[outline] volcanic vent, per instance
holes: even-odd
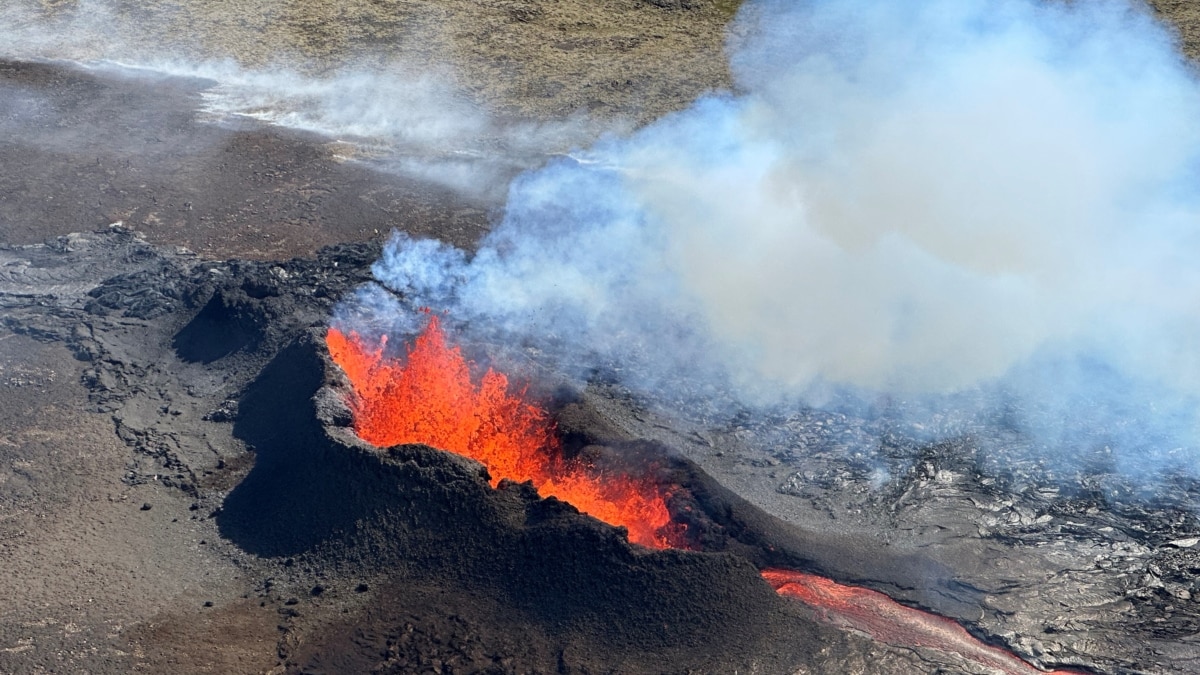
[[[240,432],[258,447],[257,466],[229,496],[219,518],[224,533],[240,545],[270,556],[297,558],[299,567],[372,577],[373,609],[368,616],[309,640],[291,659],[318,671],[332,663],[372,663],[379,655],[361,634],[381,635],[404,624],[388,606],[404,607],[414,588],[437,588],[443,601],[448,593],[468,595],[451,612],[469,617],[482,596],[500,604],[514,635],[527,631],[548,635],[549,647],[526,657],[552,671],[558,658],[586,667],[618,664],[624,672],[657,672],[656,653],[666,657],[673,668],[741,666],[757,662],[776,672],[815,647],[813,627],[796,633],[802,614],[763,583],[755,566],[742,556],[648,549],[630,545],[622,531],[580,514],[576,508],[555,498],[541,498],[530,485],[502,480],[495,486],[480,463],[423,445],[399,445],[380,450],[362,441],[350,430],[351,411],[343,404],[350,389],[341,370],[328,361],[322,336],[311,334],[282,352],[249,389],[241,407]],[[564,643],[579,655],[561,655]]]
[[[525,399],[523,391],[512,391],[505,376],[487,367],[474,383],[471,368],[458,347],[450,346],[436,314],[429,316],[427,326],[401,354],[387,354],[387,336],[372,345],[359,335],[333,326],[325,336],[330,356],[346,375],[353,390],[348,399],[358,436],[381,448],[413,443],[429,444],[482,463],[493,487],[510,487],[521,482],[544,498],[570,503],[581,513],[624,530],[632,544],[658,549],[728,550],[731,539],[743,555],[757,547],[766,551],[745,556],[759,565],[783,558],[810,569],[815,561],[801,558],[794,541],[772,542],[770,532],[783,526],[759,514],[756,525],[766,531],[755,532],[731,512],[752,510],[729,494],[721,494],[723,504],[694,499],[689,485],[708,483],[706,493],[714,487],[695,466],[681,460],[668,461],[670,454],[662,447],[617,448],[592,446],[591,451],[566,455],[549,414]],[[839,584],[818,575],[784,569],[763,569],[760,574],[782,597],[798,599],[817,612],[818,618],[900,647],[932,649],[974,667],[1017,675],[1039,671],[1004,650],[981,643],[952,620],[899,605],[881,593]]]
[[[627,528],[631,542],[655,548],[685,547],[680,525],[673,526],[667,507],[668,493],[663,487],[616,472],[603,473],[599,466],[580,457],[566,458],[548,414],[510,391],[507,377],[489,368],[476,386],[459,349],[448,346],[437,316],[431,316],[428,326],[407,352],[403,363],[383,357],[385,343],[371,349],[355,334],[346,335],[334,327],[326,336],[332,359],[347,373],[355,392],[351,400],[357,434],[372,444],[383,447],[418,441],[483,462],[496,486],[502,480],[531,483],[542,497],[555,497],[604,522]]]
[[[550,418],[517,396],[498,373],[483,373],[478,388],[458,350],[448,346],[435,316],[425,331],[405,352],[404,368],[380,346],[343,332],[312,333],[280,352],[242,397],[236,432],[259,450],[255,468],[227,498],[218,519],[224,534],[242,547],[264,556],[296,558],[302,569],[373,578],[371,611],[305,640],[288,658],[312,670],[378,667],[378,644],[406,623],[398,608],[408,607],[416,588],[459,597],[447,611],[456,615],[481,602],[504,614],[514,631],[544,634],[547,649],[526,658],[547,660],[547,671],[560,656],[581,667],[637,672],[685,671],[689,668],[717,671],[756,667],[779,673],[810,658],[818,643],[837,644],[840,653],[869,652],[876,646],[817,622],[807,606],[779,596],[759,571],[768,568],[802,569],[868,583],[942,612],[960,616],[978,601],[929,560],[874,551],[850,539],[804,532],[772,518],[722,487],[692,463],[654,442],[617,438],[597,424],[583,397],[558,402],[559,435],[589,439],[568,456],[551,432]],[[357,419],[401,421],[371,409],[364,392],[397,394],[417,410],[432,401],[466,403],[465,414],[419,415],[414,422],[463,441],[463,453],[505,447],[492,433],[508,425],[525,441],[523,461],[543,460],[522,483],[491,474],[500,462],[474,459],[419,444],[373,446],[360,439],[352,427]],[[666,524],[640,523],[625,508],[643,509],[647,502],[666,511]],[[444,387],[422,402],[396,390],[408,381]],[[942,662],[963,663],[961,654],[942,651]],[[580,507],[566,501],[574,495],[597,499]],[[615,512],[630,524],[601,522]]]

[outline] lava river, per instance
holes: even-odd
[[[531,481],[542,497],[553,496],[602,521],[627,528],[630,541],[651,548],[688,548],[683,527],[672,522],[667,504],[671,491],[648,480],[601,471],[582,460],[565,458],[549,414],[511,390],[506,376],[488,368],[476,381],[459,348],[448,343],[437,316],[432,314],[425,329],[406,349],[404,358],[386,355],[386,337],[373,344],[353,332],[330,328],[326,338],[330,355],[346,374],[354,390],[349,402],[356,432],[363,440],[380,447],[418,442],[469,457],[485,464],[495,486],[501,480]],[[1005,675],[1029,675],[1042,672],[1007,651],[981,643],[955,621],[901,605],[880,593],[794,570],[762,570],[762,577],[781,595],[806,603],[825,621],[895,646],[933,649]]]

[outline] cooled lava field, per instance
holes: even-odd
[[[754,37],[736,3],[662,0],[594,3],[263,3],[232,10],[211,2],[76,3],[105,20],[82,20],[74,3],[29,3],[0,16],[15,37],[0,40],[0,569],[0,673],[1187,673],[1200,671],[1200,477],[1179,463],[1147,480],[1095,446],[1066,463],[1052,461],[1008,418],[933,416],[954,431],[938,434],[866,408],[806,401],[754,405],[689,373],[631,379],[637,361],[570,348],[569,331],[534,333],[463,310],[468,286],[417,288],[431,273],[404,268],[404,251],[424,251],[459,284],[473,268],[452,266],[524,245],[515,237],[495,242],[522,206],[522,181],[545,166],[605,166],[582,148],[651,127],[711,90],[739,92],[724,55]],[[383,142],[344,127],[334,113],[299,123],[270,109],[338,99],[311,83],[349,62],[389,65],[383,46],[406,38],[406,65],[454,62],[472,118],[454,97],[430,96],[471,121],[429,132],[432,117],[404,117],[418,131]],[[1176,28],[1183,54],[1195,49],[1196,9],[1159,1],[1153,7]],[[284,57],[309,66],[248,104],[257,76]],[[592,241],[595,269],[621,266],[612,250]],[[400,267],[417,280],[402,288],[388,275]],[[134,24],[166,46],[131,39]],[[352,107],[346,115],[371,118],[374,108]]]

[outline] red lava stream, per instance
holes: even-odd
[[[865,634],[878,641],[901,647],[921,647],[957,655],[969,661],[1009,675],[1028,675],[1045,673],[1007,651],[983,643],[972,636],[955,621],[896,603],[884,594],[864,588],[839,584],[823,577],[790,570],[769,569],[762,571],[762,576],[781,595],[797,599],[815,608],[823,619],[838,626]],[[1050,675],[1070,675],[1073,671],[1055,670]]]
[[[496,485],[502,479],[532,482],[542,496],[555,496],[602,521],[627,528],[631,542],[654,548],[687,548],[683,528],[672,523],[666,502],[670,492],[650,481],[628,476],[601,473],[593,466],[564,458],[549,414],[510,391],[506,376],[489,369],[474,383],[470,366],[457,347],[449,345],[437,317],[431,315],[424,331],[407,347],[404,359],[385,355],[386,337],[373,346],[358,335],[330,328],[326,339],[330,354],[350,380],[354,392],[349,400],[358,436],[379,447],[419,442],[473,458],[486,466]],[[979,642],[955,621],[901,605],[880,593],[863,588],[843,585],[822,577],[795,571],[772,569],[762,571],[763,578],[781,595],[811,605],[823,620],[894,646],[927,648],[951,654],[1006,675],[1030,675],[1043,672],[1005,650]]]

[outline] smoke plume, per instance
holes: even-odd
[[[453,68],[435,52],[440,41],[425,28],[413,27],[407,40],[370,49],[349,43],[341,52],[321,58],[306,55],[285,39],[278,53],[262,56],[252,43],[262,36],[240,25],[263,21],[263,30],[272,27],[268,16],[287,13],[290,2],[270,0],[253,12],[198,3],[190,9],[139,6],[120,0],[83,0],[53,12],[27,0],[16,0],[0,9],[0,59],[61,59],[113,77],[170,76],[208,80],[201,109],[216,123],[251,120],[318,134],[345,142],[351,156],[378,168],[452,188],[468,198],[501,203],[511,177],[573,147],[587,143],[603,132],[629,129],[623,120],[598,121],[582,114],[554,121],[505,118],[468,95]],[[194,30],[201,18],[212,22],[203,30]]]
[[[848,391],[866,407],[902,400],[907,414],[962,405],[964,415],[1002,417],[1048,454],[1107,448],[1126,471],[1195,467],[1200,321],[1200,213],[1196,185],[1200,140],[1200,87],[1167,31],[1144,8],[1123,2],[1042,3],[1029,0],[925,0],[895,4],[854,0],[762,1],[744,4],[731,30],[730,55],[737,89],[712,95],[639,131],[555,161],[514,181],[502,219],[473,255],[396,235],[375,270],[380,282],[413,303],[445,309],[477,330],[485,326],[565,349],[567,363],[618,364],[627,382],[667,397],[684,380],[695,391],[732,391],[744,405],[793,400],[820,405]],[[379,302],[376,292],[364,291],[363,302]]]
[[[555,122],[501,119],[465,95],[452,72],[432,71],[402,63],[391,63],[386,70],[349,68],[330,75],[313,76],[286,69],[272,72],[246,69],[229,62],[197,64],[158,61],[149,65],[154,71],[213,80],[216,84],[204,93],[204,110],[220,119],[241,117],[319,134],[354,145],[356,157],[371,162],[375,167],[447,186],[468,197],[502,201],[509,181],[516,173],[544,164],[545,158],[592,139],[607,126],[581,115]],[[611,128],[623,128],[618,121]]]

